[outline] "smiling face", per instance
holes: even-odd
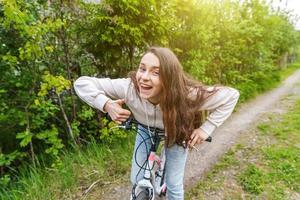
[[[160,96],[162,89],[162,84],[160,80],[159,72],[160,68],[160,63],[158,58],[153,53],[149,52],[144,55],[141,60],[138,70],[136,74],[136,78],[138,86],[139,87],[140,97],[148,100],[152,103],[154,104],[158,104],[159,102]]]

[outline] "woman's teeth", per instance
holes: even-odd
[[[151,89],[153,87],[149,86],[141,86],[142,89],[147,90]]]

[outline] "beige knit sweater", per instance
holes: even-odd
[[[159,105],[155,105],[144,99],[140,99],[136,92],[133,84],[129,78],[114,79],[104,78],[99,78],[83,76],[77,79],[74,84],[74,87],[77,94],[82,100],[91,106],[104,112],[103,108],[106,102],[110,99],[125,99],[125,102],[128,107],[137,121],[143,124],[162,129],[164,129],[162,118],[162,112]],[[218,91],[206,100],[200,110],[207,110],[211,111],[205,122],[199,127],[209,135],[227,119],[231,114],[239,98],[239,92],[235,89],[223,86],[218,88]]]

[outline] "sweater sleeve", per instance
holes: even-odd
[[[74,82],[74,88],[78,96],[85,102],[89,105],[104,112],[104,106],[106,102],[110,99],[125,99],[130,82],[129,78],[116,79],[102,78],[89,77],[87,76],[83,76],[79,78]]]
[[[207,98],[203,105],[202,104],[201,110],[207,110],[212,112],[209,115],[206,120],[200,127],[203,131],[209,135],[211,135],[213,131],[223,123],[231,114],[232,113],[237,102],[239,97],[239,93],[236,89],[228,87],[217,87],[217,92],[211,96]]]

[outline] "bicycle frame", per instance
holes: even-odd
[[[131,200],[154,200],[156,195],[161,196],[165,196],[167,189],[165,179],[165,165],[166,159],[164,145],[161,151],[161,155],[159,157],[156,153],[161,139],[158,133],[154,129],[154,133],[149,132],[149,126],[148,128],[148,133],[151,140],[151,146],[144,171],[144,177],[135,184],[132,189]],[[131,117],[122,125],[117,127],[127,130],[132,129],[133,117]],[[210,136],[204,141],[210,142],[212,141],[212,137]],[[143,197],[139,198],[139,194],[143,194]],[[135,121],[136,124],[140,124],[139,123]]]
[[[147,195],[146,199],[153,200],[155,199],[155,195],[162,196],[166,195],[166,191],[167,189],[165,181],[165,154],[164,147],[162,148],[161,157],[156,154],[158,146],[158,144],[160,141],[159,136],[155,133],[154,140],[155,141],[151,140],[151,146],[149,154],[147,160],[146,167],[144,170],[144,177],[133,186],[132,193],[132,200],[138,200],[139,193],[143,191],[147,191]]]

